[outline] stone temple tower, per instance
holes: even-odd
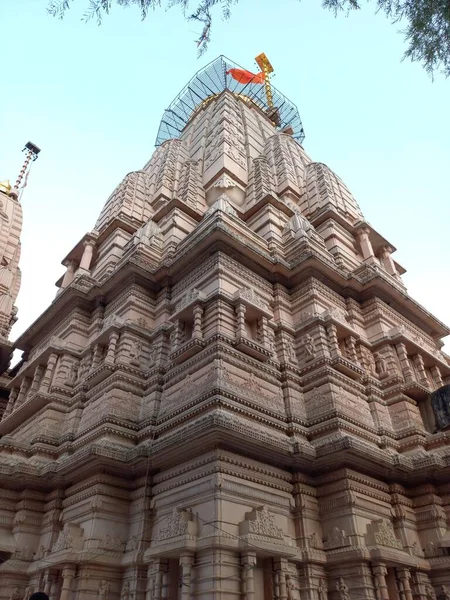
[[[8,181],[0,182],[0,416],[5,408],[9,392],[7,388],[9,381],[9,375],[5,373],[9,365],[13,350],[13,345],[8,339],[12,326],[17,319],[17,309],[15,302],[19,291],[21,280],[21,272],[19,266],[20,253],[21,249],[20,238],[22,227],[22,208],[18,199],[19,190],[11,185]]]
[[[54,600],[450,600],[450,438],[445,419],[445,396],[438,421],[430,395],[449,382],[450,364],[440,340],[449,330],[408,295],[392,244],[370,226],[348,188],[329,167],[308,157],[301,145],[303,131],[296,107],[274,88],[270,104],[262,84],[240,80],[237,66],[221,57],[199,72],[176,98],[163,117],[154,154],[143,168],[128,174],[105,203],[94,228],[77,243],[63,261],[67,268],[55,300],[16,343],[25,352],[0,428],[0,600],[21,600],[42,589]]]

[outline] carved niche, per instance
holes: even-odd
[[[239,524],[239,531],[240,535],[248,539],[258,539],[273,544],[284,544],[284,535],[282,529],[277,526],[273,515],[271,514],[266,506],[260,506],[245,514],[245,520]]]
[[[153,539],[156,545],[166,543],[170,541],[175,541],[180,538],[185,538],[192,539],[198,536],[198,522],[196,519],[194,514],[190,511],[174,508],[171,514],[166,517],[157,529]]]
[[[327,539],[324,544],[324,549],[329,550],[343,547],[351,545],[351,544],[347,536],[345,531],[338,528],[339,527],[334,527],[331,531]]]
[[[82,550],[84,543],[84,534],[83,529],[79,526],[75,524],[70,523],[66,523],[63,529],[60,533],[56,542],[52,550],[54,552],[58,552],[64,550]]]
[[[366,543],[370,546],[383,546],[403,550],[402,544],[398,539],[395,534],[392,523],[390,521],[383,519],[379,519],[374,521],[367,526]]]

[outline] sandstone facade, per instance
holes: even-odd
[[[449,331],[409,296],[400,276],[405,272],[393,258],[394,247],[369,225],[348,188],[327,166],[313,161],[289,134],[279,132],[259,107],[226,89],[196,110],[179,138],[163,142],[143,169],[127,175],[105,204],[94,229],[79,242],[63,261],[67,268],[54,303],[17,341],[26,359],[12,383],[10,399],[0,426],[0,558],[0,600],[24,600],[34,591],[44,588],[52,600],[273,600],[448,600],[450,596],[450,434],[437,430],[429,394],[449,381],[450,365],[439,340]]]

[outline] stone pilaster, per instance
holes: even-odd
[[[374,574],[376,589],[378,593],[378,600],[389,600],[388,588],[386,580],[387,570],[384,564],[380,563],[379,564],[373,565],[372,569]]]
[[[244,594],[245,600],[256,600],[255,589],[254,572],[254,568],[256,565],[256,552],[249,551],[242,554],[241,557],[243,568]]]
[[[193,307],[193,326],[192,337],[199,340],[203,339],[202,323],[203,309],[201,306],[197,305]]]
[[[406,382],[409,383],[414,381],[414,373],[410,365],[406,348],[404,343],[397,343],[396,347],[399,358],[402,371],[404,377]]]

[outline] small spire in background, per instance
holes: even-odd
[[[18,192],[20,189],[20,198],[21,198],[23,191],[27,184],[28,180],[29,172],[31,167],[30,163],[33,162],[37,159],[41,149],[31,142],[27,142],[23,150],[26,152],[26,156],[24,162],[20,171],[14,187]],[[22,187],[21,188],[22,180],[24,180]]]

